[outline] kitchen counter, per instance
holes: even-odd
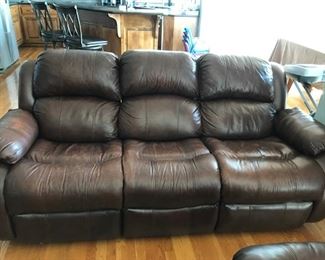
[[[126,10],[126,8],[111,7],[99,5],[81,4],[77,5],[79,9],[96,11],[120,14],[138,14],[153,15],[174,16],[180,16],[180,17],[184,16],[186,17],[193,16],[197,17],[200,13],[197,11],[182,11],[174,9],[166,9],[154,8],[150,9],[140,8],[141,9],[130,8]]]
[[[135,49],[155,49],[180,51],[184,49],[182,42],[183,31],[184,27],[190,27],[194,35],[197,36],[197,31],[199,16],[199,11],[180,11],[175,9],[161,8],[143,8],[139,9],[131,8],[130,9],[98,5],[90,3],[78,3],[79,14],[84,35],[104,39],[108,41],[108,45],[104,49],[119,55],[128,50]],[[19,8],[24,32],[24,43],[26,46],[39,45],[43,44],[39,34],[39,30],[34,13],[30,5],[26,0],[18,1],[12,0],[11,5],[19,4]],[[59,25],[59,20],[54,8],[50,12],[56,29]],[[60,2],[64,5],[73,5],[73,2]],[[48,0],[50,6],[54,1]],[[58,0],[54,2],[59,4]]]
[[[179,10],[171,8],[128,8],[127,10],[125,6],[117,7],[113,7],[104,5],[89,3],[82,3],[68,2],[66,1],[61,4],[68,5],[77,5],[78,9],[85,10],[110,13],[115,14],[133,14],[156,15],[170,16],[187,17],[195,17],[199,16],[199,11],[185,10]],[[29,4],[28,1],[22,0],[24,1],[11,1],[9,5],[22,4]],[[47,1],[48,4],[55,3],[60,4],[60,1],[53,1],[49,0],[51,1]]]

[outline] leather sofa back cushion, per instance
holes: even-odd
[[[275,114],[273,78],[272,66],[267,62],[257,58],[247,57],[225,56],[219,56],[212,54],[208,54],[203,56],[197,61],[201,103],[202,123],[202,129],[203,135],[224,139],[243,139],[260,138],[268,136],[272,133],[273,127],[273,119]]]
[[[113,101],[120,101],[119,84],[119,73],[117,63],[117,59],[113,54],[102,52],[86,52],[78,50],[57,50],[55,51],[48,51],[41,54],[38,59],[35,66],[33,80],[33,93],[35,98],[59,96],[92,96],[107,99]]]
[[[123,54],[120,59],[121,79],[121,92],[124,97],[128,97],[141,95],[158,94],[170,94],[182,96],[190,98],[198,98],[199,94],[196,76],[196,63],[194,62],[189,54],[181,52],[166,52],[148,51],[144,52],[140,51],[130,51]]]
[[[55,141],[72,142],[104,142],[117,137],[117,123],[119,106],[119,102],[111,102],[92,97],[75,98],[63,97],[54,97],[52,98],[43,98],[36,100],[34,107],[34,112],[39,124],[41,136],[47,139]]]
[[[228,98],[237,99],[246,99],[264,102],[273,102],[274,98],[273,78],[272,67],[269,63],[261,59],[249,57],[223,56],[219,56],[212,54],[208,54],[201,57],[198,61],[200,92],[201,99],[206,100],[211,100]]]
[[[182,97],[163,95],[156,95],[154,96],[145,96],[130,98],[126,100],[122,103],[119,115],[119,133],[121,138],[132,138],[150,141],[158,141],[175,140],[184,138],[195,137],[200,134],[201,119],[199,110],[199,106],[197,102]]]
[[[252,139],[266,137],[271,135],[273,127],[273,119],[275,112],[275,110],[272,104],[242,100],[220,100],[216,101],[207,101],[201,103],[202,125],[202,129],[203,135],[207,136],[216,137],[222,139]]]

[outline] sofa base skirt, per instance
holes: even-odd
[[[137,237],[160,236],[180,235],[189,234],[213,232],[218,218],[218,207],[215,205],[202,206],[177,209],[126,209],[124,212],[124,235],[127,237]]]
[[[313,206],[313,202],[292,203],[256,205],[244,205],[242,204],[222,205],[220,209],[220,214],[219,221],[216,228],[216,232],[239,232],[262,231],[272,231],[296,228],[303,225],[309,217]]]
[[[84,212],[78,213],[64,213],[42,214],[25,214],[13,216],[13,222],[17,240],[19,241],[35,243],[36,242],[58,242],[71,241],[94,240],[98,240],[114,238],[121,236],[121,214],[119,210],[111,210],[107,211]]]

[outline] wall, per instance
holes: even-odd
[[[252,55],[268,59],[275,45],[277,39],[281,38],[292,41],[325,53],[325,40],[324,25],[325,19],[324,15],[325,5],[325,0],[244,0],[202,0],[201,25],[201,38],[205,39],[209,44],[212,52],[227,54]]]

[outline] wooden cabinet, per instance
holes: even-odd
[[[136,14],[117,14],[102,12],[96,12],[85,10],[80,10],[80,17],[84,34],[90,36],[102,38],[108,41],[108,45],[104,47],[105,51],[109,51],[119,55],[128,50],[135,49],[158,49],[158,34],[160,17],[158,15]]]
[[[165,17],[164,18],[164,26],[163,49],[166,50],[180,51],[184,51],[184,46],[182,40],[183,35],[183,31],[185,27],[189,27],[190,28],[192,32],[194,37],[196,37],[197,36],[198,18],[197,16],[187,16],[189,17],[181,16],[167,16]]]
[[[106,51],[114,52],[115,54],[119,55],[128,50],[133,49],[156,49],[162,45],[162,49],[167,50],[183,50],[182,37],[182,32],[185,26],[189,26],[195,36],[197,30],[198,16],[163,16],[163,33],[159,32],[162,16],[144,13],[143,14],[127,13],[115,13],[99,12],[81,9],[79,12],[83,30],[85,35],[97,37],[108,40],[108,44],[105,48]],[[30,4],[21,4],[11,6],[11,11],[18,45],[24,44],[26,46],[43,45],[35,15]],[[50,9],[50,14],[52,18],[54,29],[59,29],[59,20],[55,10]]]
[[[24,46],[42,45],[43,43],[42,39],[41,38],[38,24],[34,13],[30,4],[23,4],[19,6],[24,36]],[[51,15],[54,28],[58,28],[59,26],[59,22],[57,14],[55,10],[50,10],[50,15]]]
[[[159,16],[153,15],[142,15],[128,14],[126,15],[110,15],[110,17],[116,19],[117,25],[117,29],[121,30],[121,49],[122,53],[128,50],[137,49],[158,49],[158,36]]]
[[[19,6],[18,5],[14,5],[10,7],[10,9],[12,17],[13,24],[15,32],[17,44],[19,47],[23,42],[23,35],[21,25],[20,14],[19,10]]]
[[[24,45],[41,44],[42,40],[40,36],[39,29],[38,25],[36,21],[36,18],[31,7],[32,6],[25,4],[27,5],[20,5],[20,9],[22,24],[24,35]]]
[[[183,28],[187,26],[192,29],[192,33],[196,36],[198,20],[198,16],[164,16],[149,14],[116,13],[96,12],[89,10],[80,10],[80,17],[84,34],[90,36],[97,37],[108,40],[108,45],[104,47],[106,51],[114,52],[115,54],[120,55],[127,50],[136,49],[157,49],[162,47],[162,49],[167,50],[183,51],[184,49],[182,41]],[[161,29],[161,24],[163,24]]]

